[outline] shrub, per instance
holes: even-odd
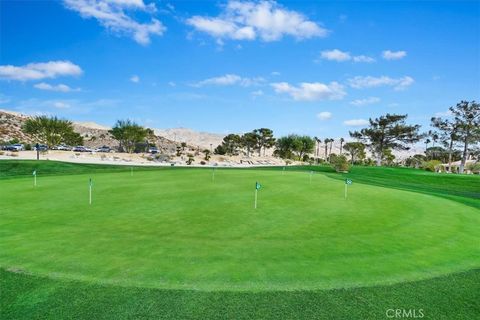
[[[334,157],[332,157],[331,162],[332,167],[338,172],[348,172],[349,168],[349,164],[347,158],[343,155],[337,155]]]
[[[437,160],[429,160],[431,161],[426,161],[422,163],[422,168],[427,171],[436,172],[439,167],[439,166],[441,163],[441,161]]]
[[[468,170],[469,170],[474,173],[480,173],[480,162],[476,162],[478,163],[472,163],[467,166]]]

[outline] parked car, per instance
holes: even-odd
[[[98,152],[104,152],[108,153],[111,152],[112,149],[110,147],[106,146],[102,146],[102,147],[96,149],[95,151]]]
[[[35,145],[33,148],[33,150],[37,151],[38,148],[38,152],[39,151],[46,151],[48,150],[48,146],[44,144],[38,144],[38,147]]]
[[[67,145],[61,144],[62,145],[58,145],[52,148],[54,150],[66,151],[70,151],[72,149],[71,147]]]
[[[158,149],[155,147],[150,147],[148,150],[148,152],[154,154],[158,153]]]
[[[91,152],[91,149],[87,148],[83,146],[77,146],[73,148],[72,151],[77,152]]]
[[[8,145],[4,147],[4,150],[11,151],[23,151],[24,149],[24,145],[22,144],[10,144],[12,145]]]

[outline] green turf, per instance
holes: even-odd
[[[2,210],[0,224],[0,267],[14,272],[4,272],[2,278],[9,289],[6,297],[31,303],[40,309],[43,302],[41,289],[54,292],[63,284],[74,287],[91,299],[97,294],[117,290],[118,299],[125,299],[125,294],[132,294],[133,304],[139,304],[141,296],[148,294],[178,296],[180,300],[193,299],[181,307],[189,310],[167,310],[182,319],[209,296],[217,300],[234,299],[226,304],[238,309],[244,300],[247,313],[256,294],[265,303],[273,297],[299,306],[324,297],[337,303],[349,295],[362,294],[377,296],[387,288],[406,290],[417,284],[356,289],[352,287],[397,283],[429,278],[480,267],[480,214],[477,208],[480,177],[436,176],[442,179],[450,179],[451,183],[434,185],[434,176],[411,170],[376,168],[376,178],[371,168],[357,168],[351,173],[355,184],[350,187],[348,200],[343,199],[343,178],[332,173],[313,174],[311,184],[308,171],[255,170],[218,169],[213,183],[210,169],[138,169],[131,178],[129,170],[94,166],[78,166],[51,162],[34,163],[39,172],[48,171],[50,175],[39,175],[37,188],[33,189],[31,177],[0,180]],[[31,171],[32,163],[0,162],[0,169],[15,167],[18,173]],[[259,194],[259,209],[253,210],[253,186],[258,179],[264,185]],[[87,205],[87,180],[94,177],[94,205]],[[32,287],[26,297],[12,289],[17,283]],[[403,191],[406,180],[410,186],[417,182],[420,193]],[[466,299],[473,293],[472,281],[467,275],[465,291]],[[434,279],[415,283],[426,285],[429,290],[443,280]],[[274,310],[269,314],[266,309],[254,317],[274,317]],[[437,188],[427,195],[424,189],[430,184]],[[378,187],[388,181],[390,176],[392,188]],[[48,305],[55,294],[45,292]],[[373,302],[371,310],[378,310],[384,306]],[[5,178],[12,176],[11,171],[0,170]],[[20,314],[20,307],[14,307],[9,314]],[[346,288],[342,290],[315,291],[315,289]],[[66,175],[70,165],[76,175]],[[140,312],[137,306],[124,312]],[[465,273],[478,278],[478,271]],[[358,309],[357,316],[368,314]],[[213,304],[207,308],[212,313]]]

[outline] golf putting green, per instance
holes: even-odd
[[[258,291],[267,290],[304,290],[364,286],[416,280],[480,267],[480,213],[478,209],[436,196],[353,183],[348,190],[348,199],[344,200],[344,182],[317,173],[310,178],[309,173],[265,170],[217,169],[213,181],[211,169],[165,169],[153,171],[100,173],[85,175],[38,176],[37,187],[33,188],[33,178],[19,178],[0,181],[0,268],[56,278],[79,280],[120,285],[172,289]],[[88,205],[88,179],[93,177],[93,204]],[[258,209],[254,209],[255,181],[263,185],[258,194]]]

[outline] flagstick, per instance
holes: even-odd
[[[257,209],[257,197],[258,189],[255,189],[255,197],[254,208]]]

